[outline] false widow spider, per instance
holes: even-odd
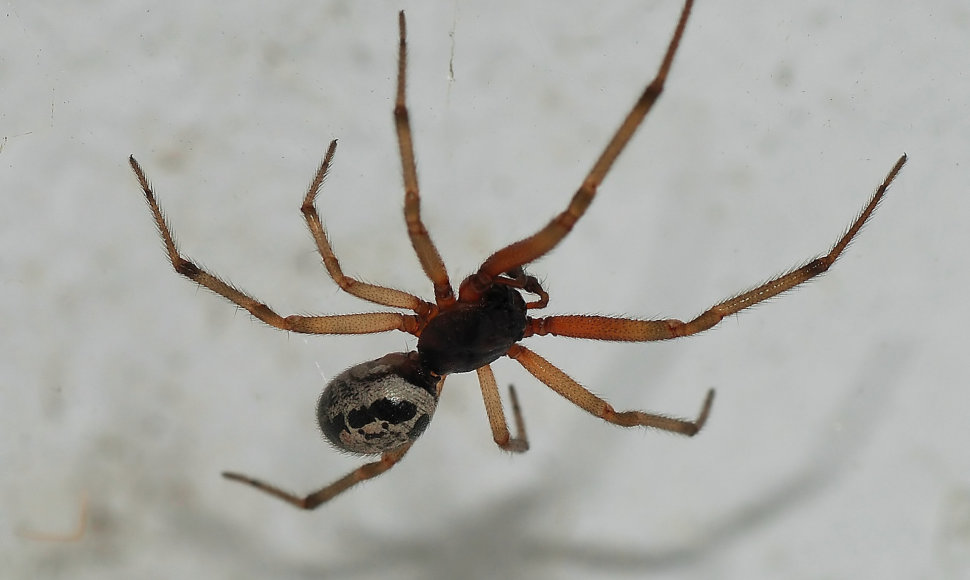
[[[579,407],[608,422],[623,426],[645,426],[693,437],[704,425],[713,402],[714,390],[708,391],[696,420],[687,420],[639,411],[618,411],[520,342],[525,337],[548,335],[611,341],[649,342],[687,336],[712,328],[725,317],[784,292],[828,270],[867,221],[907,158],[902,155],[862,211],[828,253],[761,285],[715,305],[692,320],[647,320],[586,315],[528,317],[529,311],[545,308],[549,298],[537,279],[525,273],[523,267],[545,255],[563,239],[583,215],[612,166],[661,93],[694,1],[687,0],[655,78],[649,83],[563,211],[538,232],[495,252],[454,292],[444,264],[420,217],[420,200],[409,115],[405,99],[407,58],[405,15],[400,11],[397,86],[394,114],[405,189],[404,215],[410,240],[425,273],[434,287],[434,304],[402,291],[360,281],[343,273],[314,204],[335,154],[336,140],[332,141],[304,197],[301,210],[330,277],[347,293],[376,304],[408,310],[414,314],[386,312],[314,316],[282,315],[180,255],[145,173],[132,156],[129,161],[143,191],[175,271],[240,306],[265,323],[282,330],[311,334],[364,334],[398,330],[417,336],[416,350],[393,353],[352,367],[332,379],[319,398],[317,413],[322,432],[336,448],[360,455],[382,455],[379,459],[304,497],[237,473],[222,473],[225,478],[248,484],[302,509],[313,509],[360,482],[378,476],[399,462],[430,422],[447,374],[476,371],[493,437],[500,449],[523,453],[529,447],[515,390],[509,389],[516,435],[511,435],[490,363],[505,355],[513,359],[544,384]],[[523,292],[538,298],[526,303]]]

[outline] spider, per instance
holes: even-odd
[[[644,426],[693,437],[705,425],[715,393],[709,389],[696,419],[690,420],[641,411],[618,411],[519,341],[528,337],[550,335],[599,340],[639,342],[665,340],[692,335],[710,328],[728,316],[792,288],[828,270],[867,221],[907,159],[902,155],[852,224],[828,253],[759,286],[723,301],[687,322],[675,319],[651,320],[585,315],[533,317],[528,313],[546,307],[549,297],[537,279],[525,272],[524,267],[548,253],[565,237],[584,214],[608,172],[662,92],[694,1],[686,0],[658,71],[631,109],[564,210],[538,232],[496,251],[459,285],[455,295],[444,264],[422,220],[411,127],[405,96],[407,53],[405,14],[399,12],[399,44],[396,98],[393,111],[405,189],[404,215],[411,243],[434,290],[434,303],[393,288],[366,283],[344,274],[333,251],[314,203],[333,160],[337,141],[332,141],[303,199],[301,211],[330,277],[343,291],[369,302],[412,312],[408,314],[389,312],[311,316],[280,316],[268,306],[196,265],[180,253],[143,169],[132,156],[128,159],[143,191],[175,272],[239,305],[265,324],[287,331],[311,334],[364,334],[398,330],[417,336],[416,350],[393,353],[353,366],[332,379],[318,400],[317,415],[322,432],[336,448],[355,454],[381,456],[326,486],[303,497],[238,473],[224,472],[223,477],[252,486],[302,509],[312,510],[359,483],[384,473],[400,461],[430,422],[448,374],[476,371],[493,439],[500,448],[518,454],[530,448],[515,389],[508,387],[516,435],[510,432],[490,363],[505,355],[515,360],[537,379],[579,407],[608,422],[625,427]]]

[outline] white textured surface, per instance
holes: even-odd
[[[473,375],[451,377],[433,426],[395,470],[309,515],[219,477],[220,470],[234,469],[304,492],[326,484],[360,463],[328,449],[315,429],[313,405],[326,378],[359,361],[414,344],[402,334],[349,338],[289,336],[265,327],[172,273],[125,159],[133,152],[147,169],[186,254],[284,312],[359,312],[368,306],[341,295],[326,277],[298,212],[301,194],[330,138],[341,138],[335,167],[319,205],[347,272],[430,296],[400,219],[402,193],[391,116],[398,8],[407,9],[411,36],[410,92],[425,218],[457,284],[489,251],[535,230],[560,209],[657,65],[679,9],[678,2],[488,2],[282,2],[265,3],[7,2],[0,14],[0,321],[0,576],[7,578],[786,578],[963,578],[970,574],[970,392],[965,373],[970,159],[970,12],[964,2],[699,2],[664,96],[567,243],[532,268],[552,293],[551,311],[685,317],[828,248],[903,150],[911,160],[870,226],[826,278],[689,340],[657,345],[615,345],[542,338],[528,344],[620,407],[692,415],[708,387],[719,389],[711,422],[696,440],[607,426],[581,413],[507,362],[494,365],[499,381],[518,383],[534,449],[510,458],[493,447]],[[28,539],[22,531],[69,531],[82,495],[90,502],[86,533],[73,544]]]

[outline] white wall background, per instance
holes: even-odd
[[[864,234],[827,277],[691,339],[663,344],[617,345],[538,337],[527,343],[617,406],[692,415],[710,386],[720,393],[706,431],[693,440],[606,425],[578,411],[507,361],[494,365],[500,382],[518,384],[534,448],[526,456],[508,457],[492,444],[474,375],[450,377],[436,420],[402,465],[309,515],[218,476],[236,469],[302,492],[317,488],[361,464],[326,447],[316,430],[313,404],[326,379],[352,364],[414,345],[408,336],[304,337],[276,332],[177,276],[169,267],[126,158],[133,152],[149,173],[186,254],[286,313],[367,311],[329,282],[298,212],[301,195],[331,137],[341,138],[337,161],[319,204],[346,271],[430,297],[401,220],[402,188],[391,118],[398,8],[408,13],[411,38],[410,92],[425,218],[457,284],[491,251],[537,229],[562,207],[658,63],[680,8],[677,1],[567,2],[236,2],[13,2],[0,9],[0,572],[3,578],[850,578],[965,578],[970,572],[970,388],[966,380],[970,154],[970,10],[964,2],[698,2],[665,94],[570,239],[532,268],[553,294],[549,311],[685,317],[827,249],[903,151],[911,160]],[[25,532],[68,533],[75,525],[82,496],[88,499],[85,534],[73,543],[33,539]]]

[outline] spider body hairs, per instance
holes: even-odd
[[[398,330],[418,337],[415,351],[394,353],[349,368],[329,382],[318,402],[317,415],[323,433],[334,446],[352,453],[381,456],[326,486],[303,497],[239,473],[222,473],[226,478],[244,483],[303,509],[313,509],[360,482],[386,472],[403,457],[430,422],[448,374],[476,371],[494,441],[504,450],[524,453],[529,447],[515,389],[509,389],[515,435],[511,434],[490,363],[505,355],[515,360],[540,381],[579,407],[604,420],[622,426],[642,426],[692,436],[704,426],[713,402],[713,390],[708,392],[695,419],[683,419],[641,411],[618,411],[545,359],[520,343],[523,338],[548,335],[611,341],[644,342],[671,339],[696,334],[714,326],[725,317],[788,290],[828,270],[867,221],[907,159],[902,155],[852,224],[827,254],[762,285],[717,304],[687,322],[676,319],[652,320],[585,315],[529,316],[530,311],[544,309],[550,298],[536,278],[526,274],[524,267],[546,254],[561,241],[584,214],[608,172],[662,92],[694,2],[686,0],[672,38],[656,74],[627,115],[564,210],[534,234],[496,251],[454,292],[444,264],[421,219],[419,191],[405,87],[407,61],[405,16],[400,12],[397,87],[394,112],[405,192],[404,215],[411,243],[434,290],[434,303],[392,288],[362,282],[342,272],[314,203],[336,152],[336,141],[332,142],[304,197],[301,211],[330,277],[346,292],[371,303],[405,310],[411,313],[379,312],[343,315],[281,316],[268,306],[194,264],[178,251],[145,173],[132,156],[129,161],[144,194],[175,271],[238,305],[266,324],[286,331],[311,334],[364,334]]]

